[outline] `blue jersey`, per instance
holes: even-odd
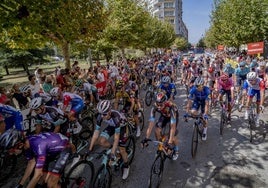
[[[177,94],[175,84],[174,83],[170,83],[166,88],[164,84],[160,84],[159,89],[165,91],[166,94],[169,99],[171,95],[175,96]]]
[[[245,77],[250,71],[251,70],[247,67],[246,67],[243,69],[242,69],[239,67],[235,69],[235,75],[239,77]]]
[[[2,115],[4,119],[6,126],[6,131],[14,126],[17,130],[22,131],[24,130],[23,125],[23,117],[20,111],[11,106],[2,104],[0,104],[0,115]]]
[[[210,93],[210,89],[206,86],[204,86],[203,90],[199,91],[198,90],[196,86],[194,86],[190,89],[189,94],[189,99],[193,100],[194,101],[202,102],[209,99]]]

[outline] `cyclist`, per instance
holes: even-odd
[[[98,103],[97,106],[98,113],[96,121],[96,125],[95,130],[90,143],[89,150],[90,151],[92,151],[95,143],[98,141],[100,145],[106,148],[108,148],[112,147],[111,150],[111,156],[110,156],[112,160],[116,158],[115,157],[116,151],[118,147],[124,163],[123,168],[123,174],[122,179],[127,179],[129,174],[129,172],[128,155],[126,151],[125,146],[127,139],[128,136],[126,132],[126,128],[125,124],[126,120],[125,116],[119,112],[111,109],[111,102],[108,100],[103,100]],[[105,122],[108,126],[100,133],[102,122]],[[114,134],[114,140],[112,145],[110,144],[109,139],[109,138],[113,136]],[[99,137],[100,134],[100,139]]]
[[[259,78],[256,72],[250,72],[247,74],[247,78],[243,86],[243,92],[249,91],[247,93],[247,98],[245,116],[246,121],[248,118],[249,108],[252,102],[253,97],[256,95],[256,109],[257,113],[256,118],[256,127],[259,127],[259,117],[260,111],[264,109],[263,105],[264,101],[264,96],[265,84],[263,79]]]
[[[149,138],[151,134],[153,127],[155,126],[155,131],[156,139],[160,141],[161,141],[162,134],[161,136],[162,129],[164,129],[169,123],[169,132],[168,143],[168,147],[174,151],[173,156],[173,160],[177,160],[179,152],[178,142],[178,132],[177,128],[178,120],[178,110],[176,105],[172,102],[168,100],[167,101],[167,97],[164,92],[159,92],[156,96],[156,102],[152,108],[151,111],[149,121],[149,125],[146,132],[146,137],[141,142],[143,147],[148,145]],[[160,113],[160,117],[155,125],[155,115],[156,112]]]
[[[59,133],[47,133],[49,132],[30,136],[26,139],[22,140],[23,144],[23,149],[25,150],[25,154],[28,161],[24,174],[17,187],[18,188],[22,188],[25,183],[30,176],[34,169],[34,174],[29,183],[27,187],[35,187],[43,176],[45,181],[48,187],[59,187],[58,182],[59,184],[60,176],[63,172],[66,163],[70,157],[72,152],[74,151],[73,146],[69,142],[68,138],[63,135]],[[17,134],[13,132],[6,135],[6,140],[10,140],[15,143],[22,139]]]
[[[30,104],[30,108],[32,111],[33,109],[36,114],[36,133],[38,134],[44,129],[50,132],[54,132],[53,131],[56,133],[61,131],[65,133],[68,127],[67,123],[67,119],[64,115],[64,114],[60,109],[50,106],[45,106],[41,97],[37,97],[32,100]]]
[[[216,87],[219,92],[219,101],[222,102],[223,100],[223,95],[227,94],[226,95],[228,102],[228,110],[227,108],[228,114],[228,119],[231,120],[231,113],[233,97],[233,89],[234,85],[231,77],[230,79],[229,76],[227,73],[222,73],[222,75],[217,80],[217,87]]]
[[[20,111],[11,106],[2,104],[0,102],[0,134],[1,134],[6,130],[11,129],[14,125],[16,129],[20,131],[23,131],[24,129],[22,122],[23,122],[23,117]]]
[[[76,90],[78,95],[79,93],[81,97],[82,96],[89,105],[91,108],[93,105],[94,99],[93,92],[95,92],[95,87],[93,87],[90,83],[86,82],[85,83],[83,79],[77,79],[75,82],[75,86],[76,86],[75,90]]]
[[[232,77],[233,73],[234,75],[235,69],[233,68],[232,67],[230,63],[228,63],[226,64],[225,65],[223,69],[223,72],[227,73],[229,77]]]
[[[176,87],[174,83],[171,83],[171,80],[169,76],[166,76],[162,77],[161,83],[159,87],[159,91],[161,91],[165,92],[165,93],[167,97],[170,101],[173,101],[176,94],[177,94]]]
[[[208,87],[206,86],[204,86],[204,79],[201,77],[197,77],[194,83],[194,86],[190,89],[189,94],[186,110],[186,115],[185,113],[184,117],[187,118],[189,113],[196,116],[197,114],[198,116],[198,111],[201,107],[201,112],[203,115],[203,119],[205,120],[204,127],[202,135],[202,140],[206,140],[207,138],[208,117],[210,94],[210,91]],[[190,110],[191,108],[191,112]]]
[[[54,87],[50,92],[51,95],[57,100],[62,100],[63,104],[63,108],[62,111],[67,114],[69,121],[74,122],[75,122],[76,125],[78,130],[81,130],[82,128],[82,127],[77,120],[78,114],[83,110],[84,106],[84,102],[82,98],[78,95],[73,93],[67,92],[62,92],[60,88],[58,87]],[[68,109],[69,107],[70,109],[70,110]]]
[[[243,87],[243,84],[247,77],[248,72],[249,74],[249,69],[250,68],[246,67],[246,63],[243,61],[239,63],[239,68],[238,66],[235,70],[236,82],[236,91],[238,94],[241,88],[242,85]],[[237,104],[239,104],[239,100],[241,99],[237,98],[235,102]],[[243,98],[242,96],[242,102],[243,100],[244,96]]]

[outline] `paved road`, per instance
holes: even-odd
[[[200,143],[196,158],[192,159],[190,151],[191,139],[193,127],[192,128],[193,121],[192,120],[187,123],[183,122],[183,107],[186,101],[185,90],[181,85],[178,89],[178,94],[176,101],[180,111],[179,131],[180,149],[180,155],[177,161],[166,160],[165,167],[161,188],[202,187],[210,188],[219,187],[223,188],[228,187],[235,187],[239,188],[246,187],[263,188],[268,187],[268,181],[266,176],[268,173],[268,143],[265,137],[267,130],[262,127],[256,131],[256,137],[253,143],[249,143],[249,131],[243,117],[243,113],[235,112],[232,118],[231,125],[224,129],[224,135],[220,137],[219,130],[219,114],[218,110],[214,109],[209,120],[208,139]],[[121,174],[114,174],[112,187],[117,188],[146,188],[148,184],[149,172],[155,155],[156,147],[152,145],[145,149],[141,149],[139,143],[144,136],[144,131],[142,136],[137,142],[137,148],[134,160],[130,170],[130,177],[125,181],[121,181]],[[22,173],[21,167],[20,170],[2,187],[9,188],[13,188]],[[268,112],[264,112],[261,117],[266,125]],[[145,113],[148,120],[149,108],[146,108]]]

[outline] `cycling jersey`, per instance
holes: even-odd
[[[6,130],[7,130],[13,127],[14,125],[17,130],[22,131],[24,130],[23,125],[23,117],[20,111],[11,106],[2,104],[0,102],[0,115],[2,115],[6,125]]]
[[[260,91],[266,90],[265,89],[265,85],[264,81],[260,78],[257,78],[257,79],[254,84],[250,83],[247,79],[244,83],[243,88],[244,89],[248,91],[247,95],[251,98],[252,98],[256,95],[257,95],[257,99],[256,102],[260,102]]]
[[[169,99],[171,96],[171,95],[175,96],[177,94],[176,87],[174,83],[169,83],[169,84],[166,88],[165,84],[163,84],[161,83],[159,87],[159,89],[165,91],[165,93]]]
[[[221,89],[226,90],[230,90],[232,89],[230,88],[234,86],[233,82],[231,78],[230,78],[226,81],[225,82],[220,79],[218,79],[218,90],[223,90]]]
[[[210,90],[207,86],[204,86],[202,91],[198,91],[197,87],[195,86],[194,86],[190,89],[189,94],[189,99],[196,101],[202,101],[209,100]]]
[[[79,95],[68,92],[64,92],[63,95],[63,105],[66,106],[71,105],[71,111],[76,112],[74,113],[78,113],[81,112],[84,107],[84,103],[83,99]]]
[[[120,134],[119,141],[119,146],[125,146],[127,139],[128,136],[127,131],[126,121],[127,121],[124,115],[117,111],[113,110],[111,110],[111,115],[110,119],[106,120],[103,119],[101,114],[98,114],[97,117],[95,130],[100,130],[103,121],[106,125],[108,125],[102,132],[100,136],[104,137],[108,140],[110,137],[116,133],[116,134]]]
[[[66,148],[69,146],[69,142],[68,138],[63,135],[59,133],[45,132],[47,133],[43,133],[36,135],[31,136],[27,139],[29,140],[30,148],[25,152],[27,160],[30,160],[34,158],[36,159],[36,164],[35,168],[43,168],[46,162],[47,157],[52,156],[56,157],[59,154]]]
[[[63,112],[57,108],[48,106],[45,106],[45,110],[44,114],[37,114],[36,117],[36,124],[40,124],[45,128],[49,130],[54,130],[55,125],[56,126],[59,126],[67,122],[67,118],[65,117]]]
[[[209,100],[210,93],[210,89],[206,86],[203,87],[202,91],[198,91],[198,90],[196,86],[194,86],[190,89],[189,94],[190,92],[189,97],[190,98],[188,99],[193,100],[192,109],[198,110],[201,106],[201,112],[204,113],[205,109],[205,105],[207,100]]]
[[[239,67],[235,69],[235,75],[239,77],[246,77],[246,76],[250,71],[251,70],[247,67],[246,67],[242,69]]]

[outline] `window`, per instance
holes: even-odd
[[[164,16],[174,16],[174,11],[165,11],[164,14]]]
[[[172,24],[174,24],[174,19],[170,19],[169,22]]]
[[[164,3],[164,8],[174,8],[174,3],[172,2],[168,2]]]

